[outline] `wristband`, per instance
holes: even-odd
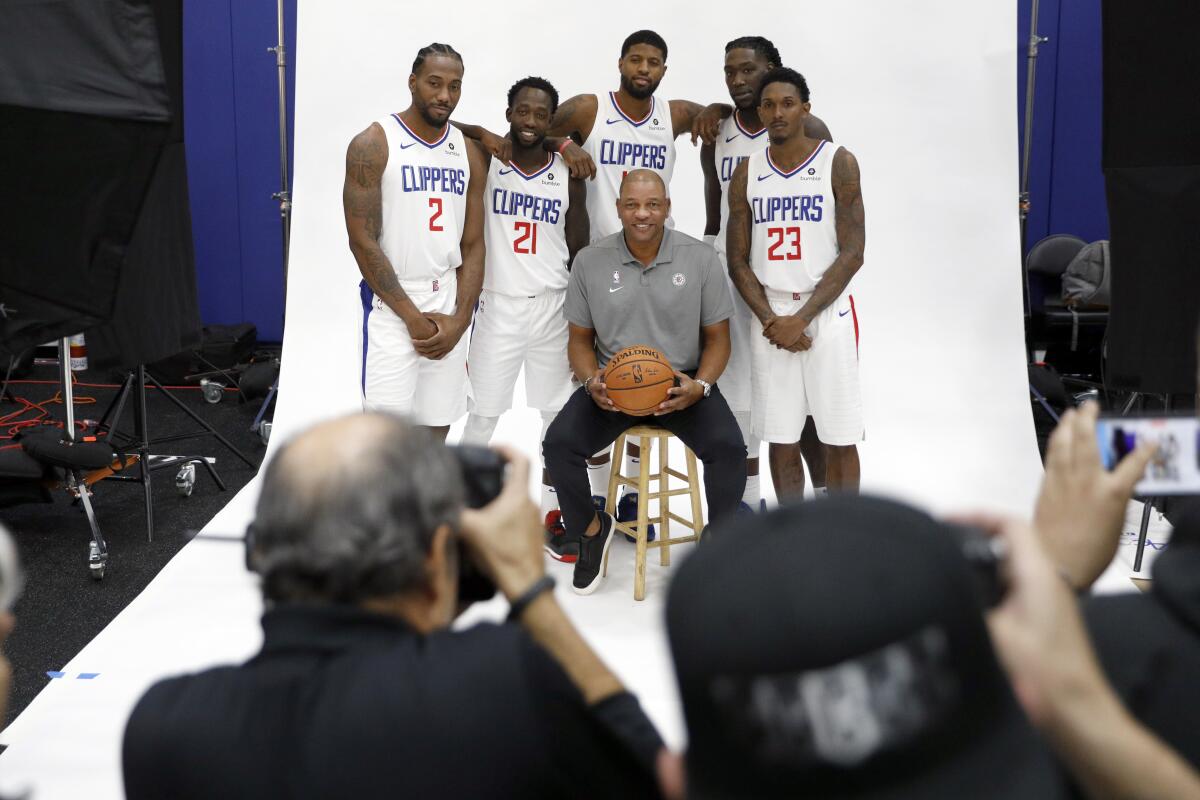
[[[703,237],[703,242],[715,248],[717,239],[717,234],[705,234]]]
[[[556,150],[557,153],[562,154],[569,145],[573,143],[573,141],[570,137],[566,137]]]
[[[518,621],[523,612],[543,593],[547,591],[552,591],[556,583],[555,579],[550,575],[545,575],[536,581],[515,600],[511,603],[510,610],[505,621],[511,622]]]

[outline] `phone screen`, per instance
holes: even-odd
[[[1200,418],[1193,416],[1140,416],[1103,418],[1098,421],[1097,433],[1102,460],[1106,469],[1113,469],[1117,462],[1145,441],[1157,443],[1158,447],[1135,491],[1140,496],[1151,496],[1200,493]]]

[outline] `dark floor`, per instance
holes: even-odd
[[[13,720],[48,682],[47,670],[58,670],[111,621],[183,546],[253,477],[266,448],[250,427],[262,401],[239,402],[237,393],[227,392],[219,404],[206,403],[197,389],[183,389],[172,393],[249,457],[257,465],[251,469],[209,435],[155,446],[151,452],[212,456],[228,490],[221,492],[199,468],[193,494],[185,498],[174,488],[176,468],[154,471],[152,480],[155,517],[154,541],[148,543],[142,485],[108,480],[95,484],[93,500],[99,525],[110,549],[104,580],[92,581],[87,564],[90,531],[83,512],[60,490],[51,504],[29,504],[0,510],[0,518],[16,537],[26,576],[26,589],[15,607],[16,629],[3,647],[14,668],[8,718]],[[200,430],[194,421],[155,390],[146,391],[150,437]],[[27,380],[51,381],[45,384],[13,382],[10,393],[38,403],[57,394],[56,367],[38,365]],[[99,419],[117,389],[76,387],[76,419]],[[75,373],[80,383],[111,382],[111,376],[88,372]],[[0,402],[0,419],[19,410],[13,402]],[[128,431],[133,425],[132,405],[126,408],[121,430]],[[46,405],[56,419],[63,420],[62,404]]]

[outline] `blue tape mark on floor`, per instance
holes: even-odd
[[[90,680],[94,679],[99,676],[100,673],[80,673],[77,677],[77,679],[82,680]]]
[[[53,679],[57,679],[65,677],[65,673],[56,671],[47,671],[46,674],[49,678]]]

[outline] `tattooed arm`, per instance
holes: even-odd
[[[836,230],[839,253],[832,265],[827,269],[808,300],[798,312],[798,316],[810,322],[841,295],[851,279],[863,264],[865,245],[865,221],[863,201],[861,193],[859,165],[854,155],[843,147],[838,149],[833,159],[832,172],[833,191],[836,203]]]
[[[737,166],[732,177],[729,190],[729,212],[728,229],[725,233],[728,264],[731,280],[752,312],[765,325],[775,317],[767,300],[764,288],[752,270],[749,260],[752,230],[751,211],[746,195],[748,168],[748,159]]]
[[[560,104],[554,115],[544,143],[544,148],[548,151],[560,152],[569,169],[571,177],[593,179],[596,173],[596,166],[590,155],[580,146],[587,140],[595,124],[599,101],[595,94],[584,94],[572,97]],[[560,151],[563,144],[568,139],[569,143]]]
[[[404,321],[414,339],[427,337],[434,333],[436,327],[424,317],[400,286],[393,267],[378,242],[382,231],[382,204],[381,179],[389,157],[386,136],[378,124],[374,123],[351,141],[347,151],[343,201],[345,220],[351,251],[368,286],[395,313]]]
[[[714,144],[722,120],[734,112],[729,104],[716,103],[704,106],[691,101],[677,99],[669,102],[671,111],[673,135],[677,137],[690,132],[692,145],[697,144],[697,139],[702,140],[703,144]]]
[[[826,270],[807,301],[795,314],[775,318],[771,323],[764,323],[764,334],[776,347],[794,352],[806,350],[811,346],[811,337],[805,332],[813,319],[839,297],[862,264],[865,245],[865,226],[858,165],[854,156],[844,148],[838,148],[833,160],[832,175],[833,192],[836,202],[836,229],[839,251],[837,258]]]

